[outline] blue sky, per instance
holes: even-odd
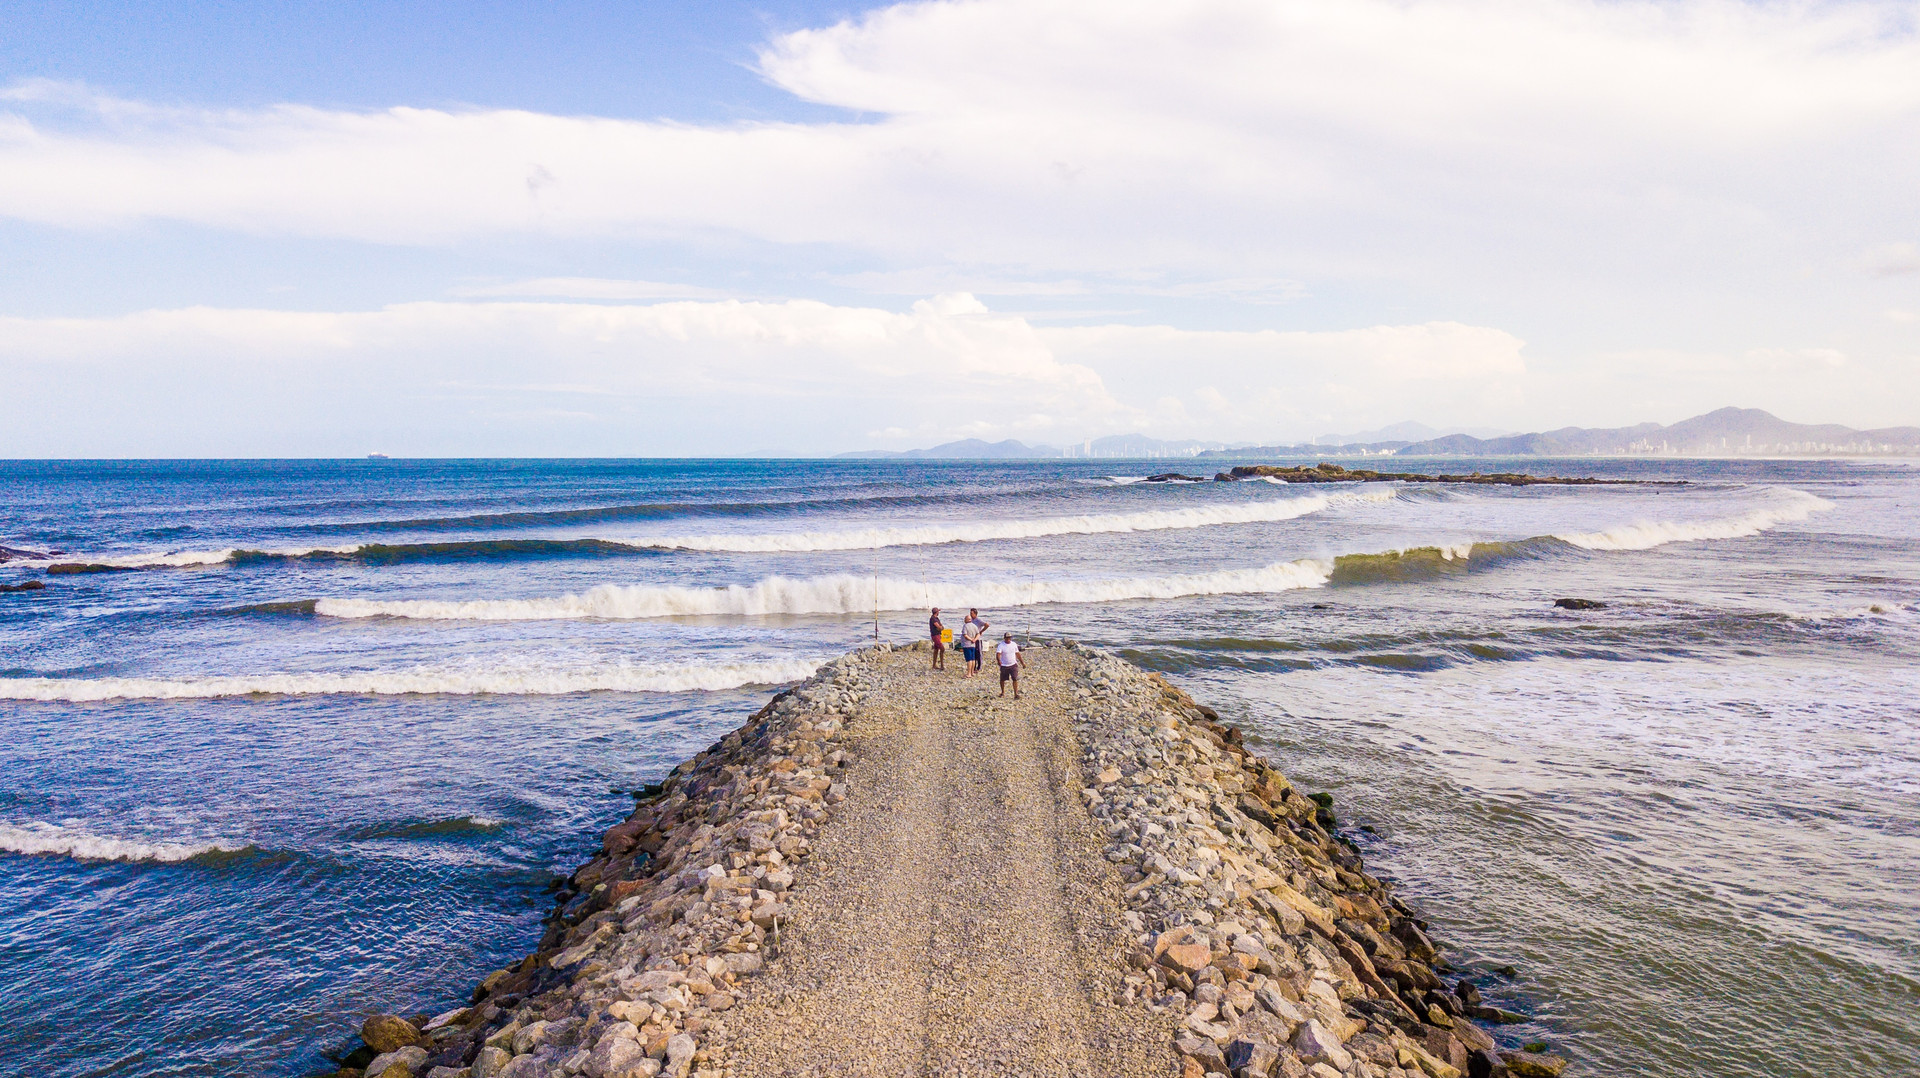
[[[1672,420],[1730,403],[1867,427],[1920,420],[1920,52],[1914,3],[1779,5],[1478,0],[1149,4],[972,0],[890,7],[620,4],[8,4],[0,33],[0,367],[15,400],[0,455],[809,454],[986,436],[1059,443],[1123,431],[1239,441],[1289,440],[1404,421],[1517,429]]]

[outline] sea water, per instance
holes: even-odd
[[[445,1010],[536,941],[554,880],[585,858],[641,787],[748,716],[771,689],[850,647],[922,636],[931,604],[956,626],[968,606],[1021,637],[1071,637],[1120,651],[1215,705],[1302,785],[1331,792],[1341,828],[1427,917],[1460,973],[1529,1021],[1497,1032],[1508,1045],[1541,1039],[1598,1075],[1767,1076],[1902,1072],[1920,1053],[1920,473],[1902,462],[1503,461],[1478,466],[1682,483],[1572,487],[1140,482],[1165,462],[365,461],[0,464],[0,544],[41,555],[0,564],[0,584],[42,579],[45,590],[0,594],[0,1072],[51,1076],[300,1075],[328,1070],[367,1012]],[[1561,596],[1603,600],[1604,609],[1557,609]]]

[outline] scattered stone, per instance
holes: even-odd
[[[1602,601],[1580,598],[1559,598],[1554,601],[1554,605],[1559,608],[1571,610],[1594,610],[1607,608],[1608,604]]]
[[[43,590],[47,587],[44,582],[36,579],[30,579],[18,584],[0,584],[0,593],[30,592]]]

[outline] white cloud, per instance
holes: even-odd
[[[490,284],[466,285],[449,290],[452,295],[469,298],[544,298],[610,300],[668,299],[713,299],[728,298],[730,294],[724,290],[693,285],[637,280],[578,277],[547,277]]]
[[[305,312],[186,307],[102,319],[0,319],[0,370],[19,401],[0,440],[7,452],[114,452],[112,437],[151,437],[133,451],[339,450],[328,438],[419,437],[443,452],[779,452],[855,448],[861,435],[916,444],[964,434],[1061,440],[1122,431],[1265,440],[1405,421],[1513,427],[1669,418],[1726,404],[1729,391],[1780,411],[1811,402],[1864,422],[1911,422],[1910,312],[1912,191],[1920,186],[1920,45],[1912,2],[1740,3],[1733,0],[1197,0],[1191,3],[966,0],[903,5],[771,40],[759,61],[769,81],[803,99],[853,110],[841,121],[696,125],[487,109],[183,108],[114,99],[71,84],[27,81],[0,93],[0,216],[88,234],[154,220],[270,238],[309,237],[508,253],[506,265],[555,267],[583,246],[688,252],[682,263],[775,273],[685,274],[621,259],[637,277],[685,276],[699,284],[576,276],[469,280],[444,295],[530,302],[406,303],[369,311]],[[715,283],[769,279],[800,264],[827,288],[933,296],[909,309],[733,299]],[[1072,302],[1073,311],[993,312],[962,293]],[[1178,322],[1191,309],[1231,332],[1134,325],[1055,327],[1061,319]]]
[[[1920,248],[1911,243],[1893,243],[1881,245],[1868,253],[1867,262],[1870,272],[1882,277],[1895,277],[1920,273]]]
[[[1191,332],[1165,327],[1044,328],[989,309],[965,293],[919,300],[906,313],[812,302],[681,301],[656,303],[417,302],[355,313],[185,308],[103,318],[0,318],[0,361],[15,377],[18,417],[57,416],[68,430],[126,425],[129,413],[177,434],[182,426],[247,447],[263,415],[319,431],[398,427],[455,439],[474,416],[525,421],[548,441],[584,438],[597,448],[624,430],[649,440],[629,451],[676,451],[664,434],[691,440],[677,451],[829,451],[862,446],[860,431],[890,444],[970,436],[1067,441],[1142,428],[1175,437],[1216,431],[1223,421],[1259,437],[1326,410],[1343,394],[1367,399],[1367,410],[1412,408],[1440,393],[1480,394],[1524,372],[1518,339],[1496,330],[1446,324],[1325,333]],[[148,412],[156,382],[216,388],[157,418]],[[25,421],[0,446],[0,452],[47,452],[47,430]],[[592,415],[607,430],[565,433],[553,426],[568,416]],[[1159,359],[1180,356],[1175,377]]]
[[[1605,248],[1665,246],[1674,222],[1725,243],[1758,231],[1783,241],[1807,216],[1860,224],[1902,203],[1920,175],[1920,50],[1906,5],[1595,2],[1219,0],[1177,5],[982,0],[899,5],[851,22],[776,38],[761,57],[768,78],[802,98],[870,113],[869,121],[698,126],[491,110],[162,109],[35,83],[10,94],[18,112],[0,127],[0,214],[80,228],[151,217],[256,232],[423,244],[489,234],[668,236],[738,234],[772,242],[841,244],[886,256],[1007,267],[1016,273],[1166,276],[1165,283],[1291,280],[1303,273],[1388,272],[1449,262],[1463,236],[1479,251],[1546,251],[1571,236],[1607,235]],[[53,102],[82,112],[73,122],[35,121]],[[1562,262],[1602,257],[1584,247],[1558,250]],[[1602,219],[1631,227],[1596,233]]]

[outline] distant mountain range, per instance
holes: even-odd
[[[1331,434],[1317,436],[1312,440],[1315,445],[1369,444],[1393,441],[1413,442],[1433,439],[1455,434],[1465,434],[1485,439],[1507,436],[1513,433],[1509,430],[1481,427],[1473,427],[1437,429],[1415,421],[1405,421],[1374,430],[1345,435]]]
[[[1910,455],[1920,451],[1920,426],[1860,430],[1836,424],[1803,425],[1782,420],[1763,410],[1728,407],[1665,426],[1650,422],[1622,428],[1562,428],[1550,431],[1484,438],[1461,433],[1420,440],[1387,440],[1330,446],[1323,444],[1247,447],[1197,454],[1201,457],[1241,459],[1280,456],[1336,456],[1367,455],[1483,457],[1608,455],[1723,456],[1819,456]]]
[[[1012,439],[997,442],[969,439],[908,451],[872,450],[839,454],[841,458],[927,459],[1198,458],[1207,460],[1376,455],[1462,457],[1565,456],[1823,456],[1912,455],[1920,452],[1920,426],[1860,430],[1836,424],[1797,424],[1780,419],[1763,410],[1728,407],[1665,426],[1650,422],[1622,428],[1564,428],[1542,432],[1484,437],[1462,432],[1440,435],[1432,428],[1409,422],[1357,435],[1337,445],[1324,438],[1308,444],[1249,446],[1194,440],[1161,440],[1138,434],[1103,437],[1072,446],[1030,445]]]

